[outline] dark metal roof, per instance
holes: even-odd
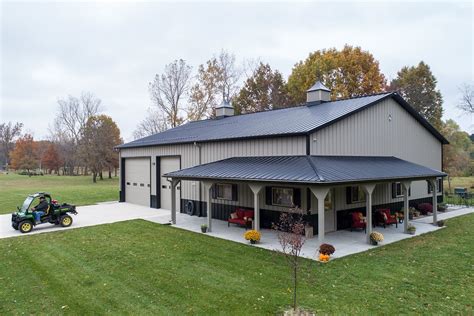
[[[315,91],[320,90],[331,92],[331,90],[324,85],[321,81],[317,81],[314,85],[307,90],[307,92]]]
[[[301,106],[282,109],[228,117],[220,119],[210,119],[191,122],[166,131],[118,146],[117,148],[129,148],[171,144],[218,141],[268,137],[306,135],[362,110],[387,98],[392,97],[397,101],[437,138],[443,143],[447,143],[447,140],[397,94],[392,92],[327,102],[312,106]]]
[[[246,181],[259,181],[320,184],[331,183],[348,183],[357,182],[411,179],[421,178],[444,177],[445,173],[410,162],[395,157],[383,156],[378,157],[370,156],[267,156],[263,157],[235,157],[172,172],[164,175],[171,178],[204,180],[208,179]]]

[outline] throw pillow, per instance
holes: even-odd
[[[230,214],[231,218],[231,219],[235,219],[239,217],[237,215],[235,212]]]
[[[384,221],[387,221],[388,220],[387,215],[384,211],[382,214],[383,214]]]

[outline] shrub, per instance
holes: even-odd
[[[378,242],[382,242],[384,239],[384,237],[382,233],[375,231],[370,234],[370,239],[373,241]]]
[[[201,227],[201,229],[207,229],[208,227],[208,225],[206,224],[202,224]]]
[[[411,232],[415,232],[416,231],[416,227],[413,225],[409,224],[407,228],[408,231]]]
[[[246,240],[253,241],[260,241],[261,236],[260,232],[259,232],[255,230],[250,230],[246,232],[245,231],[244,237]]]
[[[319,253],[325,255],[332,255],[335,251],[335,247],[329,244],[328,244],[324,243],[326,244],[321,244],[319,248]]]

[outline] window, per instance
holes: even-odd
[[[365,200],[365,194],[363,190],[358,186],[352,186],[346,188],[347,198],[347,204],[357,203],[360,202],[364,202]]]
[[[213,190],[213,199],[224,200],[237,201],[237,184],[218,183],[214,185]]]
[[[280,206],[291,207],[294,205],[294,189],[290,188],[272,187],[272,197],[271,204],[276,206]]]
[[[396,182],[392,183],[392,198],[403,197],[404,195],[403,190],[403,186],[401,182]],[[411,196],[411,186],[410,186],[408,191],[408,195]]]
[[[442,178],[438,178],[437,181],[437,191],[438,193],[442,192],[442,184],[443,186]],[[427,181],[428,187],[428,194],[431,194],[433,189],[432,188],[431,182]]]

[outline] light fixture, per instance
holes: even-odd
[[[388,121],[391,122],[392,120],[392,116],[390,113],[388,116]]]

